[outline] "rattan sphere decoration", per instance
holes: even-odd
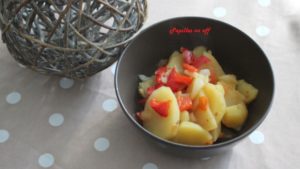
[[[20,63],[36,71],[47,74],[64,76],[75,79],[82,79],[90,76],[106,68],[116,61],[126,46],[133,36],[141,27],[145,21],[147,10],[147,4],[146,0],[0,0],[0,25],[2,32],[2,39],[13,57]]]

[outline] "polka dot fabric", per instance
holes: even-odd
[[[191,0],[187,1],[179,0],[166,1],[158,0],[148,0],[148,18],[144,28],[159,21],[174,17],[185,16],[197,16],[210,18],[228,23],[243,31],[253,39],[261,47],[268,57],[273,68],[276,86],[276,91],[272,107],[265,121],[254,131],[230,151],[216,156],[208,156],[196,158],[184,157],[163,151],[160,147],[150,143],[146,137],[134,127],[123,113],[116,98],[114,86],[114,77],[117,63],[113,64],[105,70],[88,79],[80,81],[62,77],[50,77],[33,72],[21,64],[16,63],[4,44],[0,41],[0,104],[0,169],[95,169],[117,169],[121,168],[130,169],[207,169],[224,168],[237,169],[270,168],[274,169],[291,168],[300,168],[298,160],[300,149],[296,146],[300,141],[298,132],[300,115],[298,106],[300,95],[299,85],[300,63],[300,48],[299,43],[300,31],[300,2],[296,0],[279,1],[267,0],[238,1],[234,0]],[[211,31],[218,31],[213,26]],[[235,43],[229,39],[227,43]]]

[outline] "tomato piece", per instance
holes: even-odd
[[[199,109],[203,111],[206,111],[208,107],[208,98],[205,96],[200,96],[199,101]]]
[[[192,72],[198,72],[198,69],[191,65],[184,63],[182,65],[184,69],[189,71]]]
[[[208,57],[207,57],[203,55],[199,57],[193,57],[193,59],[191,65],[192,65],[196,68],[200,68],[200,66],[201,66],[211,61],[210,60]]]
[[[155,79],[156,83],[161,84],[163,83],[163,80],[162,80],[165,75],[167,71],[167,67],[163,66],[165,67],[162,67],[158,68],[155,72]]]
[[[180,112],[182,112],[186,110],[190,110],[192,107],[192,100],[189,95],[185,95],[180,94],[176,95],[176,98],[179,106]]]
[[[170,100],[164,101],[158,101],[155,99],[150,100],[150,103],[149,103],[153,110],[159,114],[159,115],[163,117],[167,117],[169,113],[168,111],[170,106]]]
[[[180,73],[177,73],[175,68],[174,67],[171,71],[170,75],[168,76],[168,80],[166,86],[170,87],[171,88],[173,92],[175,92],[179,91],[183,89],[192,82],[192,77],[187,76],[179,74]]]

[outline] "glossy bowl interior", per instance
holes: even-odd
[[[201,155],[215,154],[231,147],[240,140],[248,135],[262,123],[266,116],[269,108],[271,104],[274,90],[274,80],[272,70],[269,62],[266,56],[259,46],[251,39],[247,35],[231,25],[211,19],[195,17],[185,17],[181,18],[176,18],[160,22],[149,27],[144,30],[136,36],[123,53],[118,62],[115,77],[115,84],[117,96],[121,106],[125,113],[136,127],[145,134],[164,147],[175,151],[194,152]],[[238,79],[242,78],[254,85],[260,91],[255,101],[248,106],[249,114],[248,118],[242,130],[236,133],[236,137],[207,146],[198,146],[184,145],[161,139],[144,129],[136,120],[135,113],[142,110],[142,107],[137,104],[137,100],[140,99],[138,92],[138,74],[152,75],[157,67],[157,63],[162,59],[167,59],[173,51],[177,50],[182,46],[191,49],[199,45],[203,45],[210,49],[223,68],[226,73],[232,73],[237,75]],[[170,30],[174,28],[181,29],[187,28],[192,30],[197,29],[203,30],[208,27],[212,28],[207,35],[198,32],[175,34],[177,33],[170,34]]]

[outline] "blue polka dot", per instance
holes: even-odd
[[[49,124],[52,126],[57,127],[63,124],[64,120],[64,116],[62,114],[58,113],[56,113],[52,114],[49,118]]]
[[[255,132],[251,133],[249,137],[251,142],[255,144],[262,144],[264,141],[264,137],[263,133],[262,133],[259,131],[253,131]]]
[[[149,163],[151,162],[144,164],[142,169],[158,169],[157,165],[153,163]]]
[[[105,151],[109,148],[110,144],[109,140],[106,138],[102,137],[100,138],[99,138],[95,141],[94,146],[94,148],[98,151]]]
[[[268,7],[271,3],[271,0],[258,0],[259,5],[264,7]]]
[[[227,12],[225,8],[223,7],[216,7],[215,9],[214,7],[213,13],[215,17],[220,18],[224,17],[225,16]]]
[[[10,135],[8,131],[6,130],[1,129],[0,132],[0,143],[4,143],[5,142],[9,139]]]
[[[107,112],[111,112],[115,110],[118,106],[118,104],[116,100],[112,99],[108,99],[106,100],[102,103],[102,105],[103,109]]]
[[[10,93],[6,96],[6,102],[10,104],[16,104],[20,102],[22,97],[20,93],[15,91]]]
[[[267,27],[262,25],[260,27],[259,25],[256,29],[256,32],[258,36],[265,37],[268,35],[269,35],[270,31],[271,30]]]
[[[72,79],[66,78],[62,78],[59,82],[60,87],[64,89],[68,89],[72,87],[74,84],[74,80]]]
[[[53,155],[48,153],[41,155],[38,160],[39,165],[44,168],[48,168],[52,166],[54,164],[55,160]]]

